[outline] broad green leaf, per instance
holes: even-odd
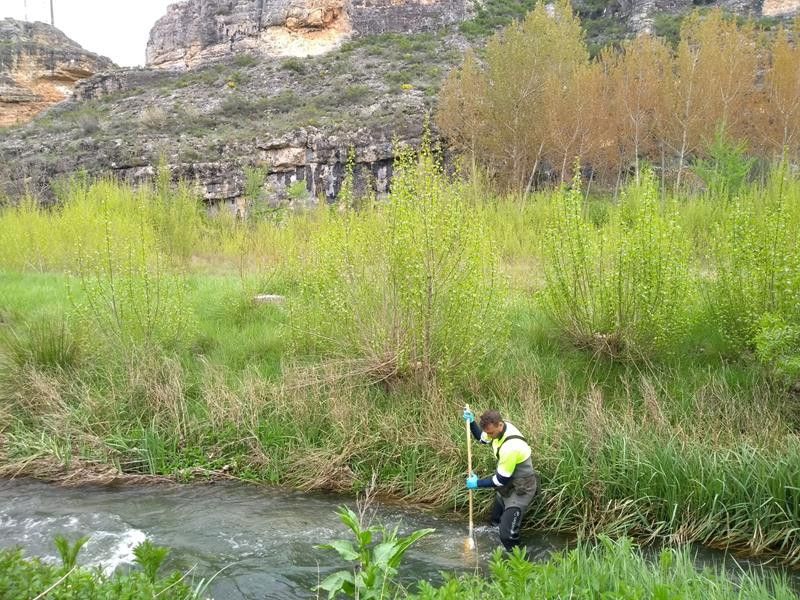
[[[360,557],[358,553],[351,542],[346,540],[336,540],[331,543],[317,546],[317,548],[336,551],[343,559],[350,561],[356,560]]]
[[[314,588],[316,590],[323,590],[327,591],[329,600],[333,599],[338,592],[343,592],[351,596],[355,588],[355,584],[353,574],[347,571],[338,571],[325,578],[319,585]]]

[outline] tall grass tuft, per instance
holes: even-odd
[[[56,317],[45,315],[35,321],[22,326],[20,331],[10,327],[4,331],[0,329],[0,366],[17,369],[31,367],[45,371],[53,371],[73,369],[79,366],[82,356],[80,341],[71,330],[63,315]]]

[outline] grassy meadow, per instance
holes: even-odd
[[[478,411],[495,406],[529,436],[543,488],[526,521],[530,527],[586,534],[630,535],[642,541],[697,542],[800,564],[800,438],[798,434],[800,357],[800,178],[778,164],[766,178],[729,195],[723,190],[692,197],[672,196],[646,171],[616,198],[587,196],[578,177],[568,187],[523,197],[493,197],[479,186],[443,176],[431,152],[400,156],[390,199],[345,196],[340,204],[303,210],[254,211],[251,219],[207,215],[190,185],[170,186],[162,177],[149,188],[78,177],[60,187],[57,207],[43,210],[33,200],[5,206],[0,216],[0,474],[59,478],[69,471],[90,479],[111,472],[168,476],[180,480],[225,476],[300,488],[357,492],[375,476],[380,494],[444,511],[465,512],[465,442],[460,410],[466,401]],[[488,453],[478,453],[476,471],[487,475],[494,465]],[[281,294],[281,303],[256,303],[256,294]],[[484,511],[492,499],[478,495]]]

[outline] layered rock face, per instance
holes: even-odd
[[[784,17],[797,15],[800,11],[800,0],[763,0],[762,13],[764,16],[775,17]]]
[[[350,36],[398,32],[418,32],[435,30],[447,25],[460,22],[466,18],[466,0],[187,0],[170,6],[166,15],[157,21],[151,31],[147,49],[147,65],[165,68],[193,68],[205,62],[239,52],[252,52],[270,56],[301,56],[318,55],[337,47]]]
[[[44,109],[70,96],[76,82],[99,72],[115,68],[114,63],[106,58],[87,51],[52,26],[40,22],[28,23],[7,18],[0,21],[0,127],[26,122]]]
[[[165,160],[174,178],[193,182],[209,206],[239,208],[249,168],[260,168],[266,178],[263,198],[272,203],[286,202],[302,181],[309,198],[333,201],[339,191],[350,151],[354,153],[356,186],[369,186],[380,194],[388,190],[396,142],[418,145],[424,121],[443,76],[460,57],[450,37],[432,34],[410,36],[402,47],[395,47],[394,40],[363,38],[343,49],[303,60],[238,60],[235,56],[186,72],[163,69],[120,69],[80,81],[70,100],[50,109],[45,117],[0,135],[0,195],[15,198],[33,189],[44,202],[53,200],[52,180],[82,170],[91,175],[112,175],[135,183],[152,178],[156,165]],[[398,79],[414,72],[413,79]]]

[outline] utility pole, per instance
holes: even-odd
[[[51,26],[55,27],[54,26],[54,17],[53,4],[53,0],[50,0],[50,8]]]

